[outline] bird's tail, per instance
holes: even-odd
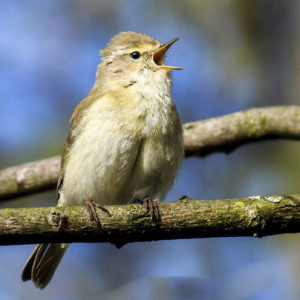
[[[56,269],[69,245],[70,244],[38,244],[34,249],[31,255],[25,265],[21,277],[23,281],[32,280],[35,285],[36,286],[42,289],[45,288],[52,278]]]

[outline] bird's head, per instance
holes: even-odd
[[[149,74],[153,74],[153,72],[157,72],[161,73],[161,77],[167,76],[171,70],[180,70],[183,68],[172,66],[164,65],[164,56],[166,52],[179,38],[176,38],[167,43],[162,44],[148,35],[134,32],[122,32],[112,38],[105,49],[101,50],[102,62],[99,66],[97,76],[106,81],[110,80],[116,84],[126,85],[138,81],[142,78],[149,77]]]

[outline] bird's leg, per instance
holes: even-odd
[[[147,212],[150,212],[151,217],[151,221],[159,221],[160,219],[160,214],[158,204],[153,200],[149,197],[148,197],[141,201],[147,210]]]
[[[111,216],[110,212],[103,206],[95,202],[90,198],[87,198],[85,201],[85,205],[88,211],[90,216],[90,220],[96,222],[99,228],[101,228],[101,224],[96,212],[96,208],[100,209],[105,212],[110,216]]]

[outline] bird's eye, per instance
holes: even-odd
[[[140,52],[136,51],[135,51],[131,53],[130,52],[130,57],[134,60],[138,60],[141,56]]]

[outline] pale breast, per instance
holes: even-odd
[[[107,97],[95,102],[80,122],[76,139],[71,147],[67,165],[65,169],[63,192],[64,196],[58,205],[82,205],[87,197],[104,205],[111,204],[124,204],[133,201],[138,198],[151,197],[158,200],[162,200],[173,183],[181,163],[183,155],[183,144],[181,123],[171,96],[156,97],[156,99],[145,98],[142,102],[140,97],[136,97],[128,104],[124,98],[118,98],[116,94],[111,98]]]
[[[124,191],[126,195],[131,194],[132,200],[141,199],[149,197],[159,201],[164,199],[168,191],[172,185],[180,167],[183,157],[184,150],[183,145],[182,126],[173,100],[167,90],[156,91],[153,89],[146,94],[147,89],[142,89],[144,94],[144,101],[149,103],[145,117],[144,127],[142,129],[142,139],[137,160],[136,161],[132,175],[129,179]]]

